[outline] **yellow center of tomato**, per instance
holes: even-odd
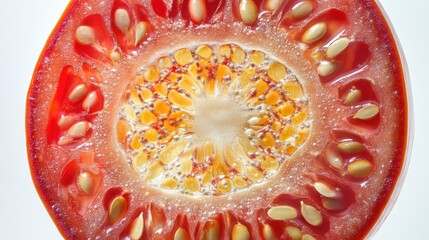
[[[282,163],[291,158],[294,153],[308,138],[311,127],[311,120],[305,91],[294,73],[283,64],[261,51],[243,49],[233,43],[224,45],[203,45],[191,48],[179,49],[169,56],[163,56],[136,75],[136,80],[127,90],[118,116],[117,131],[118,142],[133,167],[149,185],[195,196],[207,196],[227,194],[248,188],[256,184],[260,184],[277,173]]]

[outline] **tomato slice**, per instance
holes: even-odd
[[[408,107],[404,62],[394,37],[379,7],[374,1],[356,0],[319,1],[315,0],[155,0],[71,1],[40,58],[29,90],[27,106],[27,132],[29,159],[35,185],[50,214],[65,238],[76,239],[362,239],[371,232],[397,190],[398,181],[403,175],[409,138]]]

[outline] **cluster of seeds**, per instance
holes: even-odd
[[[191,49],[185,48],[175,51],[172,55],[159,58],[156,63],[145,68],[137,74],[135,82],[128,89],[120,112],[117,127],[118,139],[134,169],[142,175],[143,179],[153,185],[167,189],[173,189],[189,195],[220,195],[243,189],[260,182],[276,173],[281,163],[288,159],[306,140],[309,136],[311,125],[307,100],[302,86],[296,77],[286,66],[258,50],[245,50],[234,44],[224,45],[202,45]]]

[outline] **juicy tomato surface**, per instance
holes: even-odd
[[[27,111],[27,136],[29,160],[35,185],[45,205],[64,237],[70,239],[361,239],[368,235],[382,214],[403,170],[408,131],[408,105],[402,60],[392,32],[375,1],[353,0],[110,0],[103,1],[83,0],[71,2],[50,38],[36,68],[28,94]]]

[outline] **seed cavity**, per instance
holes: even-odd
[[[141,238],[144,232],[144,221],[143,212],[141,212],[137,218],[135,218],[131,225],[129,233],[130,238],[133,240],[137,240]]]
[[[250,238],[250,234],[246,226],[242,225],[241,223],[237,223],[234,227],[232,231],[232,240],[249,240]]]
[[[276,206],[271,208],[270,208],[267,213],[270,218],[277,220],[287,220],[292,219],[297,217],[297,213],[296,209],[290,206]]]
[[[252,0],[241,0],[239,8],[240,15],[243,22],[247,25],[251,25],[255,24],[258,18],[259,9],[255,2]]]
[[[313,186],[317,191],[319,193],[323,196],[329,198],[333,198],[337,196],[337,192],[326,184],[322,182],[315,182]]]
[[[349,174],[354,177],[359,178],[365,178],[369,177],[374,170],[374,165],[369,161],[365,159],[360,159],[358,160],[353,162],[348,165],[347,169]]]
[[[373,104],[371,104],[361,108],[353,117],[354,119],[367,120],[371,119],[378,115],[380,110],[378,106]]]
[[[206,5],[206,0],[190,0],[188,5],[188,9],[192,20],[196,23],[200,23],[203,22],[206,17],[207,12]]]
[[[321,22],[313,25],[305,31],[303,35],[302,36],[302,42],[309,44],[311,44],[319,40],[324,36],[327,31],[327,25],[325,22]]]
[[[310,205],[305,204],[302,200],[301,202],[301,213],[306,222],[313,226],[320,226],[323,222],[323,218],[321,213],[314,207]]]
[[[115,11],[114,20],[115,20],[115,24],[121,32],[121,33],[125,35],[128,31],[130,26],[130,22],[131,22],[129,14],[127,10],[123,9],[120,8]]]
[[[128,208],[128,203],[126,199],[122,196],[117,196],[119,197],[114,198],[110,205],[109,210],[109,220],[110,224],[114,224],[124,216]]]
[[[88,26],[79,26],[76,31],[75,37],[78,43],[82,44],[83,45],[91,45],[95,43],[96,41],[95,33],[93,28]]]
[[[345,50],[348,46],[350,42],[350,39],[346,37],[344,37],[334,41],[327,49],[326,53],[328,58],[333,58],[337,56]]]
[[[296,4],[292,9],[291,15],[293,19],[299,20],[308,17],[313,10],[314,9],[313,4],[309,1],[303,1],[301,2]]]

